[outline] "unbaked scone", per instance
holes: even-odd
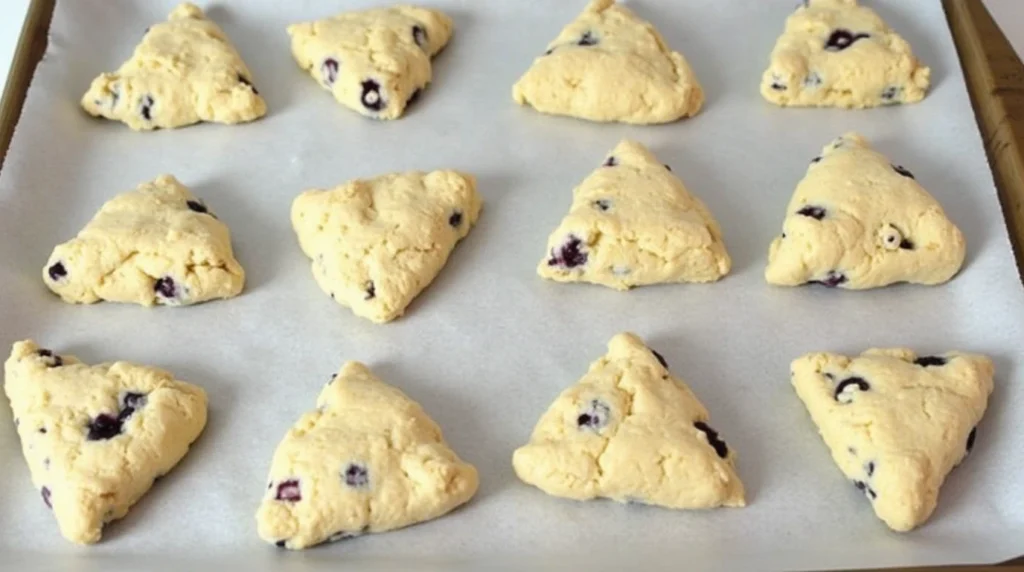
[[[671,375],[663,358],[632,333],[620,333],[610,340],[607,354],[592,364],[584,378],[563,392],[536,424],[528,444],[514,451],[513,464],[517,477],[551,495],[586,501],[600,497],[623,502],[637,502],[679,509],[745,506],[744,488],[734,469],[735,454],[709,425],[709,413],[683,381]]]
[[[355,314],[378,323],[388,322],[402,315],[409,304],[439,273],[458,241],[465,237],[478,218],[481,205],[474,176],[450,170],[426,172],[416,171],[354,180],[329,190],[308,190],[293,200],[291,220],[302,250],[312,261],[312,272],[319,286],[341,305],[350,307]]]
[[[438,518],[468,501],[478,489],[478,470],[458,458],[445,441],[440,428],[419,405],[397,389],[382,382],[362,363],[348,361],[319,394],[316,409],[302,416],[279,445],[272,460],[268,486],[257,513],[258,534],[262,539],[281,547],[296,550],[364,534],[383,532]]]
[[[513,98],[518,104],[531,106],[542,113],[570,116],[594,121],[639,124],[667,123],[695,115],[703,105],[704,95],[695,75],[682,54],[672,51],[652,24],[638,17],[629,9],[610,0],[591,0],[585,10],[550,43],[544,56],[539,57],[513,87]]]
[[[338,102],[364,115],[377,119],[397,119],[432,79],[431,58],[443,49],[453,34],[453,21],[440,11],[406,5],[394,7],[347,12],[326,19],[288,26],[292,53],[298,65],[331,92]]]
[[[156,481],[171,470],[185,455],[204,428],[207,417],[207,397],[201,388],[175,379],[170,373],[159,369],[120,361],[90,366],[69,355],[59,355],[30,341],[16,342],[5,365],[5,389],[34,486],[39,489],[43,502],[52,509],[63,537],[77,543],[94,543],[100,539],[105,523],[122,518]]]
[[[962,461],[974,445],[977,425],[985,412],[988,398],[993,389],[993,365],[990,359],[981,355],[953,352],[935,356],[917,356],[911,349],[870,349],[855,359],[831,353],[812,353],[795,360],[791,367],[791,381],[841,470],[869,499],[877,516],[895,531],[908,531],[925,522],[936,507],[939,490],[949,472]]]
[[[642,285],[670,282],[708,282],[717,280],[729,272],[731,261],[723,242],[720,228],[705,205],[687,190],[679,178],[640,143],[624,140],[618,144],[604,162],[573,191],[573,201],[569,213],[548,239],[547,253],[538,265],[538,274],[542,277],[562,282],[589,282],[623,290]]]
[[[760,89],[764,99],[781,106],[804,106],[861,108],[900,103],[913,103],[923,99],[929,86],[931,71],[914,56],[908,43],[891,29],[871,8],[858,5],[857,0],[804,0],[794,13],[788,17],[784,31],[772,51],[769,68],[764,72]]]
[[[771,243],[765,277],[770,284],[790,286],[811,283],[850,289],[868,289],[901,282],[931,285],[947,282],[960,270],[965,256],[965,243],[962,233],[947,216],[940,204],[916,181],[910,171],[889,161],[885,156],[871,148],[864,138],[854,133],[849,133],[832,142],[812,161],[804,178],[798,185],[789,204],[782,234]]]
[[[197,198],[173,176],[163,174],[153,181],[140,184],[136,190],[121,194],[107,202],[75,238],[56,247],[43,271],[43,281],[67,303],[93,303],[101,300],[134,303],[146,306],[160,305],[179,306],[239,295],[244,285],[245,272],[234,257],[228,228]]]
[[[172,11],[167,22],[159,23],[148,29],[132,56],[115,73],[103,73],[95,79],[81,101],[82,107],[91,115],[121,121],[134,130],[183,127],[202,121],[233,124],[255,120],[266,114],[266,104],[253,85],[252,75],[225,33],[194,4],[184,2]]]

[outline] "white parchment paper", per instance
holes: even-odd
[[[92,548],[64,542],[28,477],[8,408],[0,408],[0,456],[6,463],[0,483],[0,554],[19,569],[196,569],[216,563],[289,569],[551,567],[582,569],[815,568],[996,561],[1024,553],[1024,377],[1020,364],[1024,299],[997,197],[940,3],[930,0],[870,1],[933,69],[934,88],[922,104],[864,111],[778,109],[762,101],[757,91],[761,71],[794,1],[636,0],[629,3],[688,57],[707,92],[707,106],[696,118],[660,127],[603,125],[541,115],[511,102],[511,85],[585,1],[429,0],[454,16],[456,36],[435,62],[434,81],[403,120],[372,122],[341,106],[292,62],[284,25],[374,3],[369,1],[222,1],[205,7],[238,45],[271,109],[263,121],[236,127],[210,125],[141,134],[85,115],[76,104],[93,76],[125,60],[149,24],[164,19],[176,0],[59,0],[46,56],[38,69],[0,181],[0,348],[27,337],[90,362],[123,359],[157,365],[208,389],[211,405],[208,428],[185,460]],[[338,366],[346,359],[360,359],[415,399],[439,422],[455,451],[481,469],[481,489],[470,505],[438,521],[295,554],[268,547],[256,536],[254,518],[273,448]],[[578,503],[549,497],[515,479],[509,458],[556,395],[583,374],[613,333],[635,330],[660,352],[710,409],[713,425],[737,452],[749,507],[688,513],[605,502]],[[996,389],[971,458],[949,476],[932,521],[909,535],[889,532],[835,466],[788,381],[788,363],[803,352],[903,345],[928,353],[956,349],[988,353],[996,361]],[[857,292],[768,287],[762,279],[768,244],[779,229],[790,193],[824,143],[849,129],[861,131],[934,194],[964,231],[968,245],[966,268],[948,285]],[[396,323],[375,326],[332,302],[315,284],[288,222],[291,199],[303,190],[393,171],[454,167],[476,173],[486,205],[478,226],[456,250],[443,272]],[[706,201],[723,227],[735,270],[720,283],[640,288],[631,292],[542,281],[533,273],[548,235],[568,209],[571,189],[625,136],[645,143]],[[44,287],[39,273],[54,245],[72,237],[107,199],[163,172],[173,173],[209,203],[232,230],[237,255],[249,273],[246,292],[238,299],[183,308],[63,304]]]

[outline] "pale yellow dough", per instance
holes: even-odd
[[[513,98],[518,104],[531,106],[542,113],[570,116],[594,121],[639,124],[667,123],[695,115],[703,105],[704,95],[695,75],[682,54],[672,51],[652,24],[638,17],[629,9],[610,0],[592,0],[578,17],[563,29],[557,38],[549,44],[547,53],[538,58],[513,87]]]
[[[153,181],[141,184],[136,190],[121,194],[106,203],[75,239],[56,247],[42,273],[45,284],[67,303],[93,303],[101,300],[134,303],[146,306],[159,305],[180,306],[239,295],[244,285],[245,272],[233,256],[228,227],[216,218],[203,202],[172,176],[162,175]]]
[[[473,176],[455,171],[445,170],[426,173],[417,171],[355,180],[330,190],[310,190],[297,197],[292,204],[291,220],[302,250],[312,261],[312,272],[319,286],[341,305],[350,307],[355,314],[378,323],[388,322],[402,315],[409,304],[439,273],[457,242],[467,235],[479,216],[481,203]]]
[[[908,43],[891,29],[870,7],[858,5],[857,0],[810,0],[803,2],[787,20],[784,33],[779,38],[772,52],[768,69],[764,72],[760,90],[765,99],[780,106],[804,106],[862,108],[893,104],[918,102],[924,98],[930,83],[930,69],[915,58]]]
[[[401,116],[408,105],[432,79],[431,58],[443,49],[453,34],[453,21],[442,12],[408,5],[394,7],[347,12],[318,21],[296,24],[288,27],[293,55],[298,65],[331,92],[338,102],[364,115],[378,119],[395,119]]]
[[[589,282],[623,290],[642,285],[670,282],[708,282],[717,280],[729,272],[731,261],[723,243],[720,228],[705,205],[687,190],[679,178],[640,143],[624,140],[618,144],[605,161],[573,191],[573,201],[569,213],[548,239],[547,254],[538,265],[538,274],[545,278],[562,282]]]
[[[468,501],[478,489],[478,471],[471,465],[460,460],[444,441],[441,430],[419,405],[397,389],[379,380],[364,364],[348,361],[318,396],[317,409],[302,416],[280,443],[272,459],[268,487],[257,513],[258,534],[265,541],[295,550],[363,534],[383,532],[438,518]]]
[[[206,393],[195,385],[175,380],[171,374],[160,369],[124,362],[106,363],[90,366],[69,355],[59,355],[41,348],[31,341],[16,342],[5,365],[5,386],[34,487],[41,491],[42,501],[51,507],[63,537],[78,544],[99,542],[104,524],[124,517],[131,506],[150,489],[156,479],[168,473],[183,457],[204,428],[207,417]],[[188,491],[183,491],[183,502],[188,502]]]
[[[803,180],[799,183],[789,204],[782,234],[771,243],[765,277],[770,284],[790,286],[816,282],[835,287],[854,289],[876,288],[899,282],[933,285],[948,281],[960,270],[965,256],[965,242],[961,232],[947,216],[939,203],[915,180],[910,172],[871,148],[864,138],[849,132],[825,147],[821,155],[813,160]]]
[[[253,84],[252,75],[224,32],[194,4],[184,2],[172,11],[167,22],[155,24],[147,31],[131,57],[115,73],[103,73],[95,79],[81,101],[82,107],[91,115],[121,121],[134,130],[183,127],[202,121],[232,124],[251,121],[266,115],[266,106]]]
[[[734,469],[735,454],[708,425],[709,413],[683,381],[670,374],[661,356],[653,352],[634,334],[624,333],[614,336],[608,345],[608,353],[591,365],[585,377],[562,393],[538,422],[528,444],[514,451],[513,465],[518,478],[552,495],[583,501],[601,497],[623,502],[637,502],[678,509],[745,506],[744,488]]]
[[[935,509],[940,488],[949,472],[963,460],[974,444],[976,427],[985,412],[988,398],[993,389],[993,365],[989,358],[981,355],[951,352],[937,356],[918,357],[911,349],[871,349],[854,358],[830,353],[812,353],[792,362],[791,381],[841,470],[869,499],[877,516],[895,531],[908,531],[925,522]]]

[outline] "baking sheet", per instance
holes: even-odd
[[[430,1],[454,16],[457,34],[435,63],[433,84],[403,120],[372,122],[339,105],[292,62],[284,25],[379,1],[223,1],[206,7],[242,52],[271,111],[262,122],[236,127],[209,125],[143,134],[85,116],[76,103],[94,75],[118,67],[150,23],[164,19],[176,0],[60,0],[54,14],[50,44],[34,80],[0,182],[0,347],[27,337],[90,362],[123,359],[161,366],[208,389],[211,409],[208,428],[185,460],[92,548],[67,544],[31,485],[7,407],[0,410],[0,455],[8,462],[0,487],[0,550],[5,564],[47,569],[176,568],[224,563],[323,570],[348,563],[367,568],[620,567],[816,568],[990,562],[1024,554],[1024,374],[1018,364],[1024,297],[997,199],[941,5],[931,0],[870,1],[933,69],[934,90],[918,105],[863,111],[779,109],[764,103],[757,92],[760,74],[793,1],[639,0],[628,4],[656,23],[670,45],[686,54],[707,91],[707,107],[696,118],[660,127],[601,125],[541,115],[511,102],[511,85],[585,1]],[[481,471],[481,489],[471,504],[435,522],[297,553],[278,551],[256,537],[254,515],[274,447],[297,417],[313,406],[322,383],[347,359],[357,359],[420,402],[440,424],[453,448]],[[557,393],[580,377],[612,335],[635,330],[663,355],[712,412],[711,422],[737,452],[749,507],[687,513],[601,501],[584,503],[555,499],[517,481],[509,458]],[[803,352],[905,344],[927,354],[954,348],[989,353],[997,366],[996,389],[971,458],[949,476],[933,520],[912,534],[890,533],[838,471],[788,382],[788,363]],[[858,130],[915,175],[944,205],[968,238],[967,266],[950,284],[933,288],[902,286],[867,292],[772,288],[762,278],[768,244],[780,227],[790,192],[822,145],[846,130]],[[476,173],[485,204],[480,222],[432,285],[396,323],[375,326],[335,304],[317,288],[289,226],[289,202],[302,190],[384,172],[452,167]],[[645,143],[705,200],[722,225],[735,269],[719,284],[646,287],[625,294],[594,286],[551,284],[533,274],[548,235],[568,209],[571,189],[625,136]],[[39,272],[53,246],[73,236],[105,200],[163,172],[171,172],[201,195],[231,228],[238,257],[248,272],[247,291],[238,299],[183,308],[63,304],[43,287]]]

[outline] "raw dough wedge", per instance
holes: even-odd
[[[791,367],[791,380],[841,471],[870,500],[876,515],[896,531],[908,531],[925,522],[935,509],[940,488],[949,472],[962,461],[974,445],[977,425],[985,412],[988,398],[993,389],[993,364],[986,356],[955,352],[934,356],[918,356],[909,349],[871,349],[854,358],[830,353],[812,353],[795,360]]]
[[[263,539],[280,547],[296,550],[364,534],[383,532],[438,518],[470,500],[479,486],[476,468],[460,460],[444,441],[441,430],[419,405],[397,389],[379,380],[364,364],[348,361],[318,396],[317,409],[302,416],[278,446],[271,465],[268,487],[257,513],[258,534]]]
[[[652,24],[638,17],[626,7],[616,4],[614,0],[592,0],[578,17],[563,29],[557,38],[549,44],[546,54],[539,57],[513,87],[513,98],[518,104],[531,106],[542,113],[570,116],[600,122],[621,122],[633,124],[660,124],[695,115],[703,105],[704,95],[695,75],[682,54],[672,51]]]
[[[121,194],[106,203],[75,239],[56,247],[42,273],[45,284],[67,303],[93,303],[101,300],[149,305],[180,306],[236,296],[244,288],[245,272],[234,257],[228,228],[197,198],[173,176],[163,174],[153,181],[141,184],[136,190]]]
[[[288,27],[293,55],[298,65],[332,93],[337,101],[363,115],[377,119],[397,119],[433,78],[431,59],[446,46],[453,33],[453,21],[442,12],[408,5],[348,12],[318,21],[296,24]]]
[[[723,242],[720,228],[705,205],[687,190],[681,181],[644,146],[636,142],[625,140],[618,144],[601,166],[585,179],[573,192],[573,201],[569,213],[548,239],[547,255],[539,262],[538,273],[541,277],[561,282],[589,282],[623,290],[636,286],[670,282],[709,282],[717,280],[729,272],[731,261]]]
[[[80,544],[99,542],[104,524],[121,518],[152,486],[155,480],[169,472],[185,455],[204,428],[207,417],[207,397],[200,387],[174,379],[170,372],[125,362],[106,363],[90,366],[69,355],[59,355],[30,341],[16,342],[5,365],[5,388],[34,486],[39,490],[43,501],[52,510],[64,538]]]
[[[765,277],[770,284],[789,286],[811,283],[850,289],[875,288],[901,282],[932,285],[949,281],[961,268],[966,253],[963,234],[947,216],[940,204],[919,184],[907,169],[891,163],[885,156],[871,148],[865,139],[855,133],[848,133],[825,147],[821,155],[812,161],[804,178],[798,185],[788,206],[782,234],[771,243]]]
[[[915,58],[908,43],[891,29],[871,8],[858,5],[857,0],[805,0],[790,17],[772,52],[768,69],[764,72],[760,90],[765,100],[781,106],[802,106],[863,108],[902,103],[918,102],[924,98],[930,83],[930,69]]]
[[[230,124],[252,121],[266,114],[266,104],[252,83],[252,75],[224,32],[194,4],[184,2],[172,11],[167,22],[159,23],[148,29],[132,56],[115,73],[104,73],[96,78],[82,98],[81,105],[91,115],[121,121],[134,130],[183,127],[203,121]]]
[[[292,224],[304,253],[313,260],[312,271],[319,286],[341,305],[350,307],[355,314],[378,323],[388,322],[402,315],[409,304],[439,273],[457,243],[467,235],[479,216],[481,202],[473,176],[455,171],[445,170],[426,173],[418,171],[355,180],[330,190],[309,190],[295,199],[291,211]]]
[[[601,497],[623,502],[638,502],[677,509],[745,506],[744,489],[734,469],[735,454],[709,425],[709,413],[683,381],[669,373],[664,359],[631,333],[621,333],[610,340],[607,354],[592,364],[585,377],[562,393],[538,422],[528,444],[514,451],[513,466],[519,478],[551,495],[583,501]]]

